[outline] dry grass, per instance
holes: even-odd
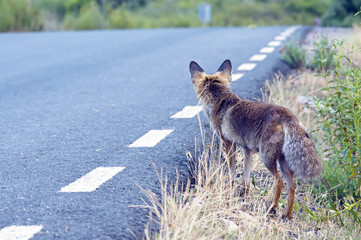
[[[357,239],[357,232],[348,232],[333,221],[319,223],[313,222],[302,209],[300,204],[304,204],[310,208],[317,207],[314,197],[307,186],[298,185],[295,207],[295,214],[291,221],[281,220],[281,214],[285,209],[286,194],[282,194],[277,215],[272,218],[266,214],[272,200],[274,184],[273,178],[263,165],[258,155],[254,155],[253,168],[253,180],[250,193],[246,196],[238,196],[240,183],[231,185],[226,166],[222,158],[215,149],[215,143],[206,143],[207,147],[196,161],[188,152],[188,158],[192,167],[196,185],[189,184],[182,189],[178,184],[169,184],[159,173],[159,178],[162,183],[162,198],[160,199],[151,192],[145,191],[150,202],[148,206],[152,213],[152,220],[158,224],[160,231],[156,233],[146,230],[146,239],[316,239],[339,239],[344,238]],[[242,173],[242,154],[238,153],[239,164],[237,166],[237,172]]]
[[[320,94],[319,90],[325,86],[325,80],[321,77],[316,77],[314,72],[306,70],[305,71],[295,74],[292,76],[285,77],[281,75],[276,75],[271,83],[268,79],[265,84],[265,92],[263,92],[263,101],[274,104],[283,106],[291,110],[298,118],[304,127],[309,131],[315,130],[315,119],[313,115],[313,108],[312,103],[304,104],[298,102],[297,98],[300,97],[312,98]]]

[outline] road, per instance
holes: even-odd
[[[159,182],[152,164],[164,171],[164,175],[174,181],[177,168],[183,181],[188,177],[186,151],[194,152],[194,139],[200,136],[197,117],[183,118],[170,118],[187,106],[197,106],[197,101],[189,76],[188,67],[191,60],[197,61],[206,72],[214,73],[227,57],[232,61],[235,73],[232,88],[242,97],[249,99],[259,96],[263,81],[280,68],[287,68],[280,61],[279,49],[290,37],[302,32],[303,28],[285,27],[259,27],[254,29],[246,28],[210,28],[188,29],[130,30],[65,32],[16,33],[0,34],[0,238],[9,238],[21,235],[27,239],[141,239],[148,214],[145,209],[130,206],[143,205],[142,198],[146,198],[140,187],[159,193]],[[136,141],[150,131],[152,135],[149,140]]]

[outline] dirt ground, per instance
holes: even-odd
[[[328,37],[329,40],[333,40],[336,39],[340,40],[345,39],[352,35],[355,29],[351,28],[330,28],[332,27],[326,28],[320,27],[316,27],[309,31],[309,32],[304,40],[302,44],[308,51],[314,49],[313,43],[318,41],[324,36]]]

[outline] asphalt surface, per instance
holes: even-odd
[[[249,99],[259,98],[263,81],[280,69],[287,72],[287,67],[280,61],[279,46],[251,71],[236,71],[239,65],[246,62],[277,36],[290,27],[261,27],[253,29],[239,28],[170,29],[64,32],[16,33],[0,34],[0,230],[9,226],[42,225],[42,230],[35,235],[33,239],[142,239],[148,213],[145,209],[130,206],[144,204],[141,198],[146,198],[140,187],[159,193],[159,182],[152,164],[164,171],[164,175],[174,181],[177,168],[183,182],[188,176],[186,151],[194,152],[194,140],[200,136],[197,117],[189,119],[170,119],[171,116],[185,107],[197,105],[197,101],[189,76],[188,67],[191,60],[197,61],[206,72],[214,73],[225,59],[231,59],[235,72],[246,73],[242,78],[232,83],[233,88],[241,97]],[[59,192],[59,190],[100,166],[126,168],[91,192]],[[130,149],[129,145],[152,129],[172,129],[173,132],[153,147]],[[300,27],[293,35],[301,34],[304,29]]]

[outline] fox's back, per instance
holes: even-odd
[[[258,151],[260,144],[272,137],[277,139],[281,147],[283,141],[283,131],[282,122],[292,120],[297,121],[293,114],[285,108],[266,103],[256,102],[241,99],[233,93],[225,96],[214,104],[213,108],[211,121],[219,133],[228,139],[252,150]]]

